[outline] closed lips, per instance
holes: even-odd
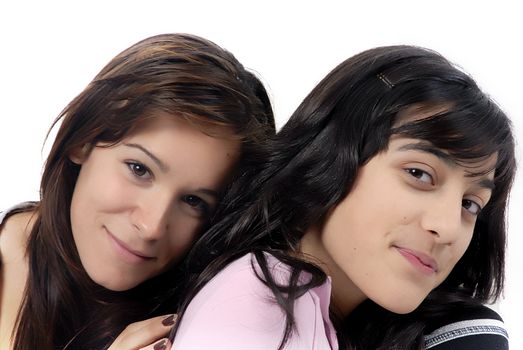
[[[148,260],[155,259],[155,257],[153,256],[148,255],[141,252],[133,249],[120,240],[114,235],[106,228],[105,228],[108,234],[114,241],[117,244],[123,249],[134,255],[143,259]]]
[[[438,266],[436,261],[430,256],[424,253],[415,251],[407,248],[397,247],[396,247],[398,250],[404,254],[407,254],[416,258],[421,263],[426,266],[430,268],[436,272],[438,271]]]

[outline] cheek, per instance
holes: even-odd
[[[441,257],[445,263],[445,268],[442,272],[440,279],[440,283],[444,281],[448,277],[459,261],[462,258],[469,246],[472,238],[472,233],[468,234],[464,233],[462,237],[453,242],[452,246],[445,246],[443,251],[441,253]]]
[[[132,199],[137,196],[135,187],[129,185],[129,181],[116,169],[108,167],[104,170],[96,171],[96,169],[88,168],[82,169],[79,175],[74,191],[73,196],[72,209],[80,215],[88,215],[93,214],[99,211],[106,211],[110,212],[122,209],[125,205],[130,203]]]
[[[472,238],[472,233],[468,234],[465,234],[461,237],[455,241],[452,251],[453,255],[453,264],[452,268],[454,267],[462,256],[463,256],[470,245]]]
[[[163,253],[165,265],[171,266],[182,259],[185,254],[192,246],[195,240],[201,232],[201,223],[197,218],[189,216],[185,213],[179,212],[174,215],[170,221],[168,231],[166,235],[166,241]]]
[[[328,231],[337,232],[345,232],[337,237],[332,237],[332,240],[341,239],[352,245],[356,245],[360,242],[376,239],[382,239],[398,226],[403,224],[407,219],[411,210],[399,200],[397,187],[379,186],[373,183],[360,183],[335,209],[328,225],[331,229]],[[410,205],[411,201],[405,201]]]
[[[321,239],[328,253],[333,259],[336,264],[351,278],[352,272],[362,268],[361,263],[365,264],[376,260],[376,256],[379,252],[376,248],[381,246],[385,230],[381,220],[376,220],[375,212],[370,210],[364,210],[363,207],[370,208],[361,202],[358,196],[349,196],[337,206],[327,218],[324,225]]]

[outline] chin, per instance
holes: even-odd
[[[407,314],[416,310],[423,300],[417,300],[407,299],[406,298],[402,300],[398,298],[390,303],[386,304],[380,304],[382,307],[394,313],[399,314]]]
[[[414,305],[416,306],[406,305],[399,306],[392,308],[386,308],[390,311],[397,314],[407,314],[414,311],[419,305],[419,304]]]
[[[96,284],[108,290],[115,292],[121,292],[129,290],[135,287],[141,283],[141,281],[124,281],[112,278],[110,278],[115,276],[91,276],[89,273],[89,276],[92,280]]]
[[[406,295],[399,295],[392,292],[384,298],[371,298],[374,302],[383,308],[391,312],[398,314],[407,314],[417,309],[424,299],[419,297]]]
[[[112,283],[114,284],[98,284],[108,290],[115,292],[123,292],[131,289],[135,287],[137,285],[135,284],[130,285],[126,284],[116,284]]]

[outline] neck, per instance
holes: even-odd
[[[332,258],[326,249],[321,238],[321,229],[314,227],[308,230],[300,241],[299,249],[303,259],[318,266],[330,277],[332,282],[331,305],[331,309],[339,316],[343,318],[347,316],[361,303],[368,297],[354,284],[346,274],[336,263]]]

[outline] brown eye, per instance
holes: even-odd
[[[481,206],[472,200],[465,199],[463,200],[462,201],[462,207],[473,215],[477,215],[476,216],[481,212]]]
[[[433,177],[427,172],[417,168],[408,168],[404,170],[409,174],[414,177],[418,180],[425,183],[433,185],[434,183]]]
[[[132,174],[137,177],[141,179],[148,179],[151,177],[151,173],[149,169],[144,165],[138,162],[126,162],[127,165]]]
[[[210,210],[210,206],[209,204],[199,197],[195,195],[187,195],[182,198],[182,200],[192,208],[199,212],[203,215],[207,215],[208,214]]]

